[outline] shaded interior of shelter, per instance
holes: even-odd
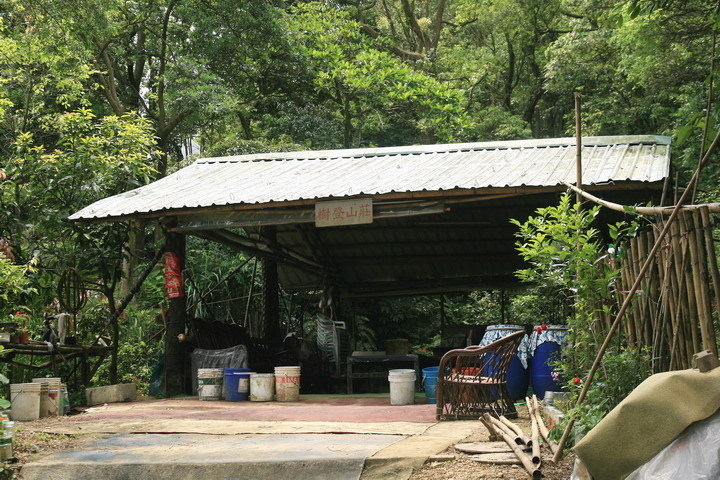
[[[437,202],[442,213],[413,214],[397,217],[376,219],[370,224],[364,225],[318,228],[311,223],[285,223],[274,225],[275,237],[272,241],[305,258],[312,259],[320,267],[313,269],[301,268],[291,262],[278,263],[279,280],[284,290],[289,292],[318,290],[331,283],[344,298],[397,296],[463,292],[481,289],[502,289],[519,287],[515,272],[523,266],[515,245],[518,229],[509,219],[524,221],[542,207],[557,205],[560,193],[555,192],[529,193],[485,200],[477,197],[463,201],[448,197]],[[596,193],[607,200],[625,205],[642,205],[660,202],[661,186],[635,183],[632,189],[595,189]],[[603,208],[596,226],[604,233],[606,225],[627,218],[623,215]],[[237,221],[232,226],[241,228],[237,235],[263,239],[265,229]],[[197,230],[192,233],[243,249],[230,238],[217,236],[209,230]]]
[[[286,292],[320,291],[332,283],[342,299],[449,294],[477,290],[505,290],[523,288],[514,273],[524,265],[516,250],[517,228],[509,219],[524,221],[539,208],[556,205],[562,192],[558,190],[505,196],[501,198],[447,202],[440,213],[417,214],[391,218],[380,218],[367,225],[319,228],[310,223],[281,223],[275,226],[274,242],[323,266],[327,273],[299,268],[290,263],[278,263],[279,282]],[[251,368],[255,371],[271,372],[274,365],[298,364],[299,347],[288,343],[272,345],[249,337],[245,331],[235,326],[202,321],[200,328],[206,347],[221,348],[242,343],[248,345]],[[663,185],[635,183],[592,188],[595,194],[607,200],[625,205],[660,204]],[[344,390],[343,369],[329,369],[312,359],[303,360],[303,393],[340,393]],[[608,224],[629,219],[623,214],[602,208],[596,225],[605,236]],[[234,225],[233,232],[255,238],[262,238],[265,226]],[[359,391],[387,391],[387,381],[369,379],[363,381]],[[421,356],[421,367],[437,365],[442,351],[436,351],[435,355]],[[200,237],[214,238],[203,231],[195,231]],[[223,237],[223,243],[234,244]],[[394,368],[406,368],[398,363]],[[393,368],[389,363],[383,368]]]

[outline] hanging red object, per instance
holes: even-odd
[[[173,253],[165,253],[165,287],[168,299],[184,297],[183,281],[180,256]]]

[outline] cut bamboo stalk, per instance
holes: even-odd
[[[528,446],[531,446],[532,442],[532,439],[526,435],[520,427],[509,420],[505,416],[499,416],[499,420],[514,432],[522,441],[522,442]]]
[[[538,422],[537,418],[533,415],[531,415],[531,429],[532,451],[532,455],[531,460],[535,465],[540,466],[541,462],[541,458],[539,436]]]
[[[533,403],[533,415],[536,419],[539,432],[542,437],[553,455],[557,452],[557,444],[549,439],[549,431],[545,425],[544,421],[541,415],[540,410],[539,402],[536,396],[534,394],[531,399]]]
[[[488,413],[484,413],[480,418],[481,421],[485,426],[489,433],[489,437],[491,441],[496,441],[501,439],[501,438],[497,430],[494,426]]]
[[[491,416],[490,415],[490,419],[495,427],[498,434],[502,436],[506,435],[512,438],[514,442],[518,445],[526,445],[522,438],[518,435],[511,429],[499,420]]]
[[[511,436],[501,431],[501,435],[503,439],[513,451],[531,477],[535,479],[542,478],[542,474],[539,468],[534,464],[530,458],[514,440]]]

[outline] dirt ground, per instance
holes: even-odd
[[[434,461],[430,460],[419,470],[414,471],[409,480],[488,480],[492,479],[515,480],[526,480],[531,477],[522,465],[503,465],[479,463],[472,460],[473,456],[450,447],[440,455],[453,457],[448,461]],[[541,451],[542,463],[540,469],[543,478],[549,480],[568,480],[571,475],[575,458],[570,451],[566,453],[558,464],[553,464],[551,460],[553,456],[549,449],[543,444]],[[519,418],[511,420],[517,425],[529,436],[531,429],[529,417],[526,408],[523,406],[518,408]],[[483,442],[488,441],[488,434],[484,427],[480,427],[474,435],[465,439],[463,443]]]

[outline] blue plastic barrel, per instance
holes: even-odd
[[[436,390],[438,378],[439,370],[439,366],[434,367],[427,367],[422,369],[423,382],[425,388],[426,404],[436,404]]]
[[[518,355],[527,356],[527,352],[529,341],[526,337],[521,344],[518,350],[518,354],[512,357],[506,376],[506,384],[508,392],[513,400],[521,400],[525,398],[530,382],[529,371],[524,366]],[[504,324],[500,325],[491,325],[487,327],[480,345],[485,346],[499,339],[525,329],[521,325]],[[489,363],[491,369],[492,367],[493,359]]]
[[[567,342],[568,327],[563,325],[550,325],[547,330],[540,333],[534,333],[531,342],[536,346],[531,361],[531,379],[533,391],[539,399],[543,399],[546,391],[561,391],[562,387],[561,383],[555,381],[552,376],[553,369],[552,363],[559,359],[561,348],[561,343]]]
[[[249,368],[224,368],[224,385],[225,401],[243,401],[248,400],[249,390],[249,380],[251,369]]]

